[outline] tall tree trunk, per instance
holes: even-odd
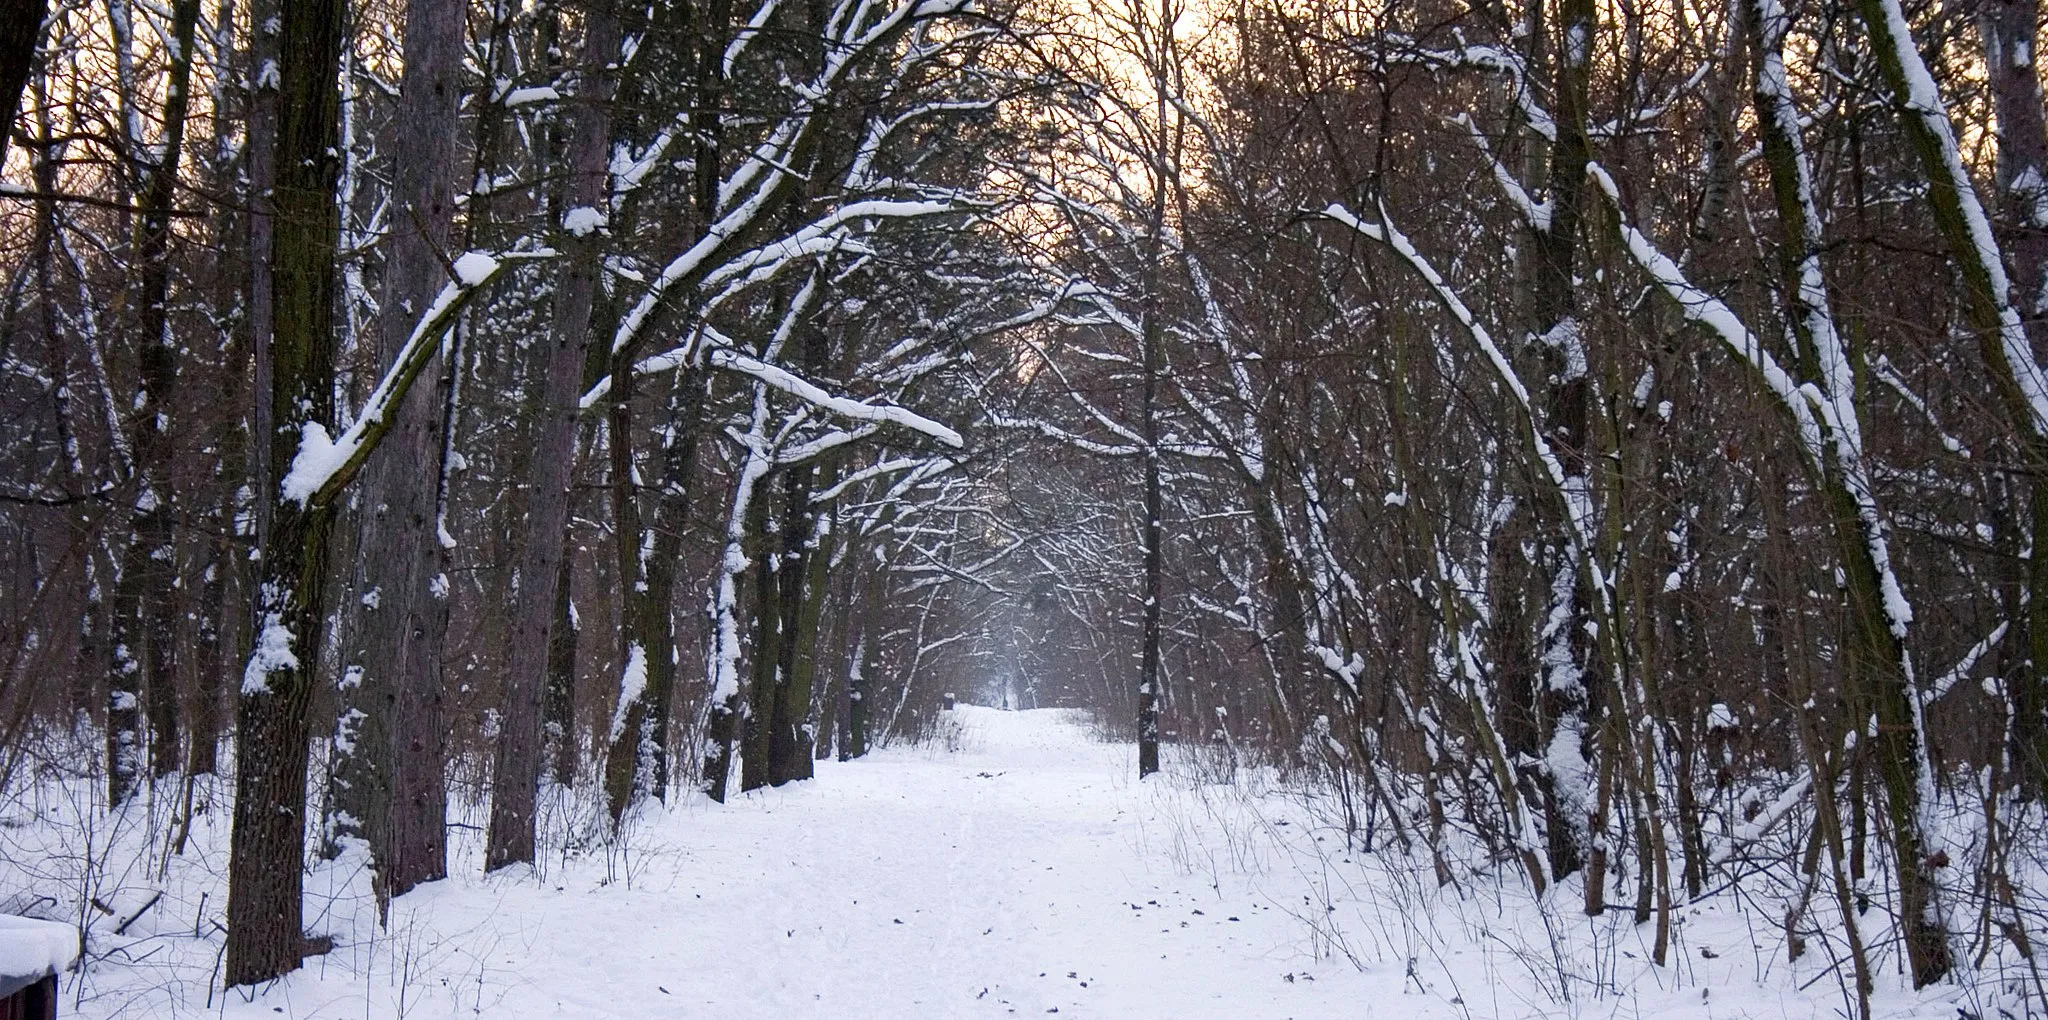
[[[769,753],[769,781],[773,786],[813,777],[815,736],[810,719],[819,647],[818,628],[832,552],[831,508],[813,504],[814,487],[829,489],[837,479],[837,461],[831,453],[822,468],[805,465],[802,477],[789,486],[784,531],[784,559],[780,578],[783,639],[778,650],[784,681],[774,706]]]
[[[1538,759],[1544,763],[1533,777],[1544,807],[1551,872],[1558,879],[1578,870],[1591,847],[1594,800],[1593,736],[1598,708],[1588,634],[1588,572],[1574,559],[1593,555],[1590,548],[1574,548],[1572,517],[1590,518],[1592,503],[1588,465],[1590,385],[1588,354],[1578,312],[1574,275],[1581,241],[1586,167],[1591,157],[1587,128],[1588,89],[1597,25],[1597,6],[1590,0],[1563,0],[1559,13],[1559,47],[1553,59],[1556,138],[1549,157],[1547,222],[1534,228],[1529,333],[1550,380],[1540,429],[1563,466],[1564,478],[1546,532],[1541,570],[1550,592],[1539,634]],[[1557,774],[1560,766],[1569,766],[1576,774]],[[1546,28],[1538,24],[1531,33],[1539,37]]]
[[[250,0],[251,40],[246,66],[252,71],[247,98],[247,174],[250,199],[248,218],[248,320],[250,388],[251,397],[246,408],[249,423],[248,474],[253,507],[254,540],[259,549],[268,537],[276,475],[271,472],[270,438],[275,432],[272,410],[274,367],[271,344],[275,326],[273,270],[271,260],[275,236],[276,149],[279,112],[279,79],[269,71],[277,66],[279,50],[279,0]],[[254,582],[257,569],[244,576]]]
[[[763,384],[753,385],[754,407],[745,457],[734,484],[734,492],[727,516],[723,550],[713,600],[713,643],[706,667],[710,678],[706,727],[706,753],[702,775],[706,796],[723,803],[729,786],[734,748],[745,738],[747,717],[746,691],[738,676],[741,576],[749,565],[746,553],[749,533],[757,533],[754,505],[764,497],[758,490],[770,471],[772,456],[765,443],[766,397]]]
[[[741,793],[768,785],[773,716],[783,678],[781,647],[783,632],[777,576],[788,567],[780,561],[784,552],[772,531],[769,494],[759,493],[749,506],[747,532],[764,546],[754,555],[754,616],[751,640],[751,674],[742,728]],[[770,475],[771,479],[787,485],[787,475]]]
[[[336,761],[337,803],[361,825],[374,859],[379,903],[446,874],[444,733],[441,664],[449,580],[440,570],[445,390],[415,385],[400,405],[381,454],[365,463],[361,502],[362,598],[359,607],[356,685],[344,695],[351,708],[363,714],[352,749]],[[392,154],[393,200],[377,326],[378,365],[394,362],[445,278],[451,233],[465,7],[461,0],[409,0],[404,31],[404,70],[398,108],[381,148]]]
[[[540,775],[540,705],[557,606],[555,590],[566,548],[569,490],[575,452],[580,393],[602,258],[601,238],[587,231],[566,233],[560,243],[566,262],[555,292],[539,428],[533,447],[534,471],[527,497],[523,542],[516,566],[520,595],[512,611],[506,680],[485,855],[486,871],[534,859],[534,804]],[[567,157],[569,178],[564,191],[564,210],[597,209],[603,200],[611,135],[611,107],[621,42],[620,26],[611,4],[594,5],[585,22],[583,85],[576,98]]]
[[[1136,709],[1139,778],[1158,772],[1163,574],[1162,521],[1163,503],[1159,425],[1159,388],[1164,354],[1163,285],[1167,200],[1178,170],[1179,147],[1166,151],[1169,135],[1178,143],[1179,131],[1169,131],[1168,76],[1171,72],[1174,5],[1160,3],[1158,52],[1146,55],[1158,61],[1151,69],[1155,99],[1153,114],[1160,150],[1151,153],[1151,200],[1142,255],[1141,364],[1142,519],[1140,525],[1143,564],[1140,665]]]
[[[636,648],[642,665],[638,683],[622,685],[607,756],[605,781],[611,817],[617,821],[636,796],[665,796],[668,766],[668,726],[677,667],[677,651],[673,607],[677,565],[682,555],[682,529],[687,525],[690,486],[696,472],[697,433],[705,407],[705,381],[694,371],[679,375],[671,392],[670,420],[662,440],[662,465],[642,555],[637,542],[632,564],[636,581],[626,587],[623,627],[628,661]]]
[[[879,673],[883,627],[883,610],[887,589],[888,568],[886,563],[878,562],[869,568],[872,574],[863,581],[856,620],[859,635],[850,654],[847,683],[846,736],[842,760],[864,756],[870,748],[874,684],[873,679]]]
[[[241,637],[244,614],[238,607],[249,557],[244,546],[243,499],[254,494],[238,487],[254,450],[264,446],[247,432],[250,341],[246,317],[217,317],[224,386],[219,398],[229,410],[211,469],[213,477],[211,537],[202,540],[201,581],[186,762],[188,777],[216,772],[220,736],[225,732],[229,666]],[[235,194],[244,151],[234,143],[238,110],[246,116],[247,104],[232,86],[246,71],[247,60],[235,51],[236,0],[218,0],[212,20],[215,73],[210,99],[215,110],[206,186],[220,193]],[[212,243],[222,252],[246,251],[247,220],[231,209],[212,220]],[[246,264],[221,271],[215,282],[217,308],[246,307]]]
[[[1932,82],[1897,0],[1859,0],[1859,11],[1905,133],[1929,183],[1929,205],[1963,281],[1963,317],[1979,337],[1979,349],[2029,467],[2036,473],[2048,468],[2048,389],[2020,314],[2012,305],[2009,279],[1993,242],[1989,222],[1960,157],[1952,124],[1939,94],[1928,95]],[[1879,737],[1870,745],[1886,796],[1898,871],[1906,953],[1916,988],[1948,975],[1954,962],[1927,843],[1934,825],[1925,815],[1934,782],[1913,676],[1908,672],[1876,690]],[[2036,484],[2032,507],[2036,536],[2048,530],[2048,491]],[[2035,564],[2030,584],[2036,608],[2048,595],[2048,571]]]
[[[2018,312],[2036,351],[2048,337],[2048,121],[2036,65],[2038,0],[1977,0],[1977,23],[1997,126],[1997,181],[2006,254],[2010,257]],[[2025,558],[2021,583],[2031,592],[2025,615],[2026,653],[2022,669],[2012,679],[2012,757],[2017,781],[2028,796],[2048,794],[2048,597],[2048,555]],[[2037,549],[2048,536],[2048,486],[2037,476],[2025,479],[2030,507],[2030,528]]]
[[[311,672],[320,648],[329,514],[322,504],[279,498],[263,549],[263,581],[256,606],[261,622],[241,685],[237,732],[237,786],[230,860],[225,981],[229,987],[263,982],[298,968],[304,949],[302,885]],[[271,351],[275,371],[270,401],[275,430],[267,437],[271,478],[283,478],[299,450],[302,433],[332,418],[334,369],[333,286],[339,223],[334,197],[338,172],[339,96],[337,78],[344,42],[345,0],[297,0],[284,6],[279,54],[281,112],[276,143],[276,236],[272,260],[276,319]]]
[[[1137,704],[1138,766],[1140,779],[1159,770],[1159,723],[1163,573],[1162,522],[1163,504],[1158,421],[1158,383],[1161,367],[1163,332],[1158,292],[1161,256],[1157,234],[1162,224],[1155,222],[1147,270],[1149,277],[1141,327],[1143,385],[1141,419],[1143,446],[1143,518],[1141,525],[1143,565],[1141,654]]]
[[[172,34],[161,148],[143,183],[136,257],[140,272],[138,331],[139,383],[135,398],[135,499],[131,521],[132,535],[123,556],[112,612],[113,670],[108,734],[110,802],[118,805],[134,790],[145,742],[138,701],[146,702],[149,720],[148,742],[153,770],[159,777],[178,767],[176,662],[177,558],[172,522],[170,415],[178,368],[177,343],[168,321],[170,224],[183,148],[198,0],[176,0],[172,8]]]
[[[576,730],[575,709],[576,660],[580,627],[573,599],[573,560],[564,554],[558,566],[555,618],[550,638],[543,709],[544,748],[556,785],[567,788],[574,785],[580,760],[580,744]]]

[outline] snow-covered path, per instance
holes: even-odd
[[[818,780],[716,806],[703,803],[649,816],[631,837],[620,881],[582,864],[541,885],[528,876],[442,883],[399,901],[394,936],[477,954],[456,966],[432,966],[437,982],[474,969],[474,988],[436,989],[428,998],[506,1016],[971,1017],[1022,1014],[1092,1017],[1339,1017],[1371,1014],[1355,967],[1308,957],[1309,933],[1299,921],[1204,874],[1184,874],[1134,772],[1130,748],[1096,743],[1052,713],[1005,713],[962,706],[960,751],[889,751],[852,764],[821,763]]]
[[[1571,886],[1538,903],[1515,874],[1466,859],[1458,883],[1438,888],[1427,858],[1357,852],[1324,795],[1315,810],[1256,770],[1224,783],[1196,783],[1194,758],[1141,785],[1131,746],[1101,743],[1057,712],[1008,713],[963,706],[948,717],[952,747],[885,750],[853,763],[820,763],[817,779],[712,805],[698,798],[637,813],[622,840],[487,877],[478,871],[480,833],[465,822],[453,830],[452,876],[394,901],[388,928],[379,928],[360,858],[322,865],[307,882],[307,923],[336,944],[279,983],[222,995],[216,986],[228,812],[216,808],[197,817],[190,852],[165,859],[142,847],[137,829],[101,836],[129,849],[79,854],[66,825],[13,828],[14,863],[0,856],[0,888],[78,885],[137,921],[118,937],[97,923],[86,969],[65,979],[66,1012],[85,1017],[381,1018],[526,1017],[908,1020],[1026,1015],[1136,1020],[1562,1017],[1827,1017],[1844,1004],[1825,953],[1788,967],[1765,919],[1727,898],[1679,910],[1668,967],[1650,963],[1650,932],[1621,910],[1586,919]],[[1879,1017],[1954,1017],[1974,994],[1951,984],[1912,994],[1893,975],[1878,996]],[[39,800],[19,817],[49,813]]]

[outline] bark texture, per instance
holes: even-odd
[[[597,235],[564,234],[560,246],[566,257],[554,300],[531,478],[517,568],[519,591],[508,636],[510,645],[485,858],[486,871],[534,860],[534,805],[541,767],[541,702],[557,608],[556,591],[567,534],[570,479],[575,455],[580,393],[594,303],[598,292],[602,250]],[[606,186],[606,169],[612,130],[611,108],[621,37],[619,22],[608,4],[593,7],[585,25],[583,86],[573,102],[563,209],[599,208]]]
[[[266,981],[298,968],[303,953],[302,880],[311,671],[320,647],[329,516],[325,506],[278,499],[263,547],[263,579],[257,605],[259,625],[241,689],[236,740],[238,770],[229,877],[225,982],[229,987]],[[276,144],[276,232],[271,259],[275,288],[271,414],[276,429],[268,437],[270,478],[283,478],[298,451],[303,425],[332,420],[335,343],[333,285],[339,220],[334,198],[339,168],[339,97],[337,77],[345,37],[343,0],[295,0],[281,11],[280,115]]]
[[[356,663],[361,668],[351,707],[363,713],[352,753],[342,757],[336,780],[346,784],[336,799],[361,824],[375,860],[380,901],[445,875],[445,734],[441,670],[449,580],[440,570],[441,524],[438,498],[443,471],[445,394],[441,387],[413,386],[408,392],[377,455],[366,462],[361,483],[363,578]],[[386,149],[394,154],[392,228],[386,239],[384,284],[377,325],[378,364],[392,364],[445,279],[451,233],[464,16],[461,0],[410,0],[407,8],[401,93]],[[438,359],[424,371],[445,376]]]

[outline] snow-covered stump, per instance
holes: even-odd
[[[57,975],[73,966],[79,957],[79,939],[76,931],[68,924],[0,914],[0,1016],[12,1020],[54,1020],[57,1014]]]

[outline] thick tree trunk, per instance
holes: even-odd
[[[275,432],[272,409],[274,366],[271,348],[275,325],[274,278],[271,262],[275,232],[274,216],[279,87],[277,76],[260,73],[253,75],[248,95],[247,170],[250,204],[248,218],[248,321],[250,386],[248,463],[249,489],[254,494],[253,537],[259,549],[268,535],[276,477],[271,471],[270,438]],[[279,53],[279,0],[250,0],[252,30],[247,67],[262,69],[274,67]],[[256,571],[244,575],[253,582]]]
[[[541,765],[540,705],[557,606],[556,591],[566,544],[570,479],[574,460],[581,385],[601,267],[600,237],[570,232],[560,241],[567,260],[555,293],[539,429],[533,448],[533,471],[518,562],[519,599],[512,609],[507,670],[485,855],[486,871],[534,859],[534,807]],[[597,209],[604,195],[611,134],[611,102],[621,41],[620,26],[610,4],[593,7],[585,24],[583,87],[577,96],[567,158],[570,177],[564,191],[564,210]]]
[[[237,790],[230,860],[225,981],[229,987],[264,982],[297,968],[304,950],[302,880],[311,671],[320,647],[329,516],[325,507],[280,499],[263,546],[263,584],[257,600],[260,625],[242,682],[237,731]],[[280,54],[281,115],[276,146],[275,329],[271,347],[275,371],[270,402],[276,429],[266,439],[272,478],[283,478],[298,452],[303,426],[328,422],[333,409],[333,280],[339,222],[333,195],[338,174],[339,95],[336,80],[344,42],[345,0],[295,0],[283,9]]]
[[[758,491],[770,469],[770,455],[752,442],[735,483],[733,500],[727,517],[724,550],[714,596],[714,646],[707,665],[710,676],[709,707],[706,724],[706,752],[702,777],[707,795],[716,802],[724,802],[728,790],[734,749],[745,739],[748,714],[746,695],[738,674],[741,576],[749,565],[745,552],[750,534],[758,533],[754,506],[763,498]],[[756,404],[751,439],[757,444],[761,439],[765,397],[758,385],[755,389]]]
[[[217,768],[218,746],[222,731],[222,712],[230,636],[237,632],[230,622],[229,579],[237,567],[239,545],[231,538],[235,509],[231,493],[215,519],[220,534],[209,542],[202,575],[201,616],[197,627],[192,708],[189,719],[186,764],[187,775],[212,775]]]
[[[747,532],[766,546],[753,557],[754,574],[751,676],[742,724],[740,789],[742,793],[767,785],[774,709],[784,677],[781,672],[782,618],[777,578],[784,565],[778,562],[783,553],[772,531],[767,493],[757,493],[749,508]]]
[[[1539,575],[1549,594],[1537,639],[1540,690],[1535,693],[1535,756],[1542,764],[1530,775],[1544,810],[1551,874],[1559,879],[1579,869],[1593,845],[1594,801],[1593,735],[1598,707],[1591,693],[1597,688],[1588,634],[1589,613],[1586,565],[1575,560],[1593,553],[1577,546],[1592,532],[1587,527],[1575,542],[1573,516],[1589,518],[1592,504],[1588,466],[1590,383],[1588,359],[1574,282],[1584,215],[1585,172],[1590,158],[1587,112],[1592,51],[1597,34],[1597,7],[1589,0],[1564,0],[1559,13],[1559,47],[1553,58],[1556,137],[1548,164],[1548,221],[1533,228],[1529,302],[1530,337],[1549,378],[1540,430],[1563,466],[1562,491],[1550,501],[1552,518],[1545,523]],[[1531,39],[1543,39],[1547,27],[1532,13]]]
[[[580,761],[580,744],[576,730],[575,707],[576,656],[578,648],[579,626],[573,599],[573,560],[564,554],[558,566],[555,618],[550,639],[543,710],[544,748],[556,784],[567,789],[574,785]]]
[[[887,565],[877,562],[871,569],[873,575],[865,579],[855,623],[859,635],[850,656],[847,684],[846,735],[842,760],[864,756],[870,748],[874,679],[881,667],[882,613],[887,590]]]
[[[361,824],[375,863],[379,903],[446,874],[444,740],[440,665],[449,579],[438,570],[441,543],[438,499],[445,443],[442,432],[445,395],[438,387],[414,386],[400,405],[380,454],[365,463],[361,503],[362,600],[350,610],[359,614],[356,685],[343,699],[363,715],[351,753],[339,755],[337,804]],[[465,6],[458,0],[408,0],[404,34],[404,69],[398,108],[381,148],[392,155],[393,201],[377,327],[378,365],[393,364],[447,275],[450,245]]]
[[[818,624],[823,604],[832,551],[831,508],[813,505],[813,486],[829,489],[837,479],[836,460],[830,460],[820,469],[807,468],[787,489],[788,504],[784,524],[784,559],[780,579],[784,639],[778,649],[784,681],[774,706],[769,753],[769,783],[777,785],[813,777],[815,734],[810,719],[818,655]]]

